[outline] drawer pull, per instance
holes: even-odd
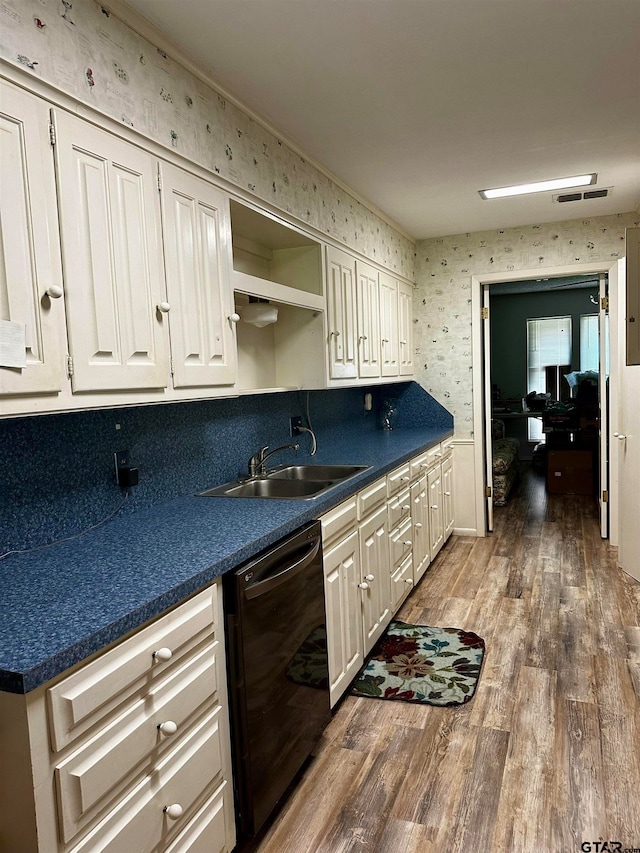
[[[164,662],[168,661],[172,658],[173,654],[172,650],[167,647],[162,647],[153,652],[153,659],[160,662]]]
[[[410,477],[408,476],[404,476],[399,479],[403,482],[408,482],[410,479]]]
[[[419,522],[416,522],[414,526],[417,529],[421,529],[423,525]]]
[[[409,506],[411,505],[404,505],[400,508],[402,508],[402,510],[409,511],[411,507]]]
[[[183,812],[183,807],[178,803],[174,803],[163,808],[163,812],[172,820],[176,820],[182,816]]]
[[[365,581],[362,582],[358,584],[358,586],[359,589],[365,589],[363,590],[369,589],[370,585]]]
[[[368,574],[365,576],[365,580],[367,581],[371,581],[375,580],[375,576],[372,574]]]
[[[437,510],[438,508],[438,506],[436,505],[431,505],[431,507],[429,507],[433,510]]]
[[[177,724],[171,720],[167,720],[157,726],[158,730],[163,734],[167,736],[173,735],[177,732],[178,728]]]
[[[413,580],[412,578],[407,578],[403,581],[407,584],[410,585],[412,585],[414,581]]]
[[[410,540],[406,540],[402,543],[406,546],[410,546],[412,545],[412,541]]]
[[[451,496],[451,492],[449,491],[445,491],[444,494],[446,496]]]

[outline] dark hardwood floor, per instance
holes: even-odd
[[[347,696],[337,710],[309,767],[258,848],[261,853],[338,853],[344,851],[399,853],[581,851],[583,842],[618,841],[623,849],[640,847],[640,585],[616,568],[616,550],[600,538],[595,502],[586,497],[546,495],[543,478],[527,470],[507,507],[496,510],[496,533],[484,539],[452,537],[397,616],[408,622],[465,628],[484,636],[488,650],[476,695],[466,707],[440,708]]]

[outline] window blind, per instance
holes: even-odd
[[[545,367],[557,367],[571,364],[571,346],[572,330],[571,317],[555,317],[527,319],[527,392],[546,393]],[[529,441],[540,440],[543,435],[540,421],[529,418]]]

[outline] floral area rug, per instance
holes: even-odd
[[[442,706],[459,705],[468,702],[474,695],[482,664],[485,648],[484,640],[474,633],[454,628],[437,628],[392,621],[372,651],[368,661],[358,675],[351,688],[352,695],[374,698],[391,699]]]

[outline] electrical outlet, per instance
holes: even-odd
[[[290,419],[290,436],[292,437],[300,435],[300,428],[302,425],[302,416],[292,416]]]
[[[117,451],[114,453],[115,465],[116,481],[121,488],[127,488],[138,485],[139,480],[139,473],[138,469],[129,465],[129,455],[128,451]]]

